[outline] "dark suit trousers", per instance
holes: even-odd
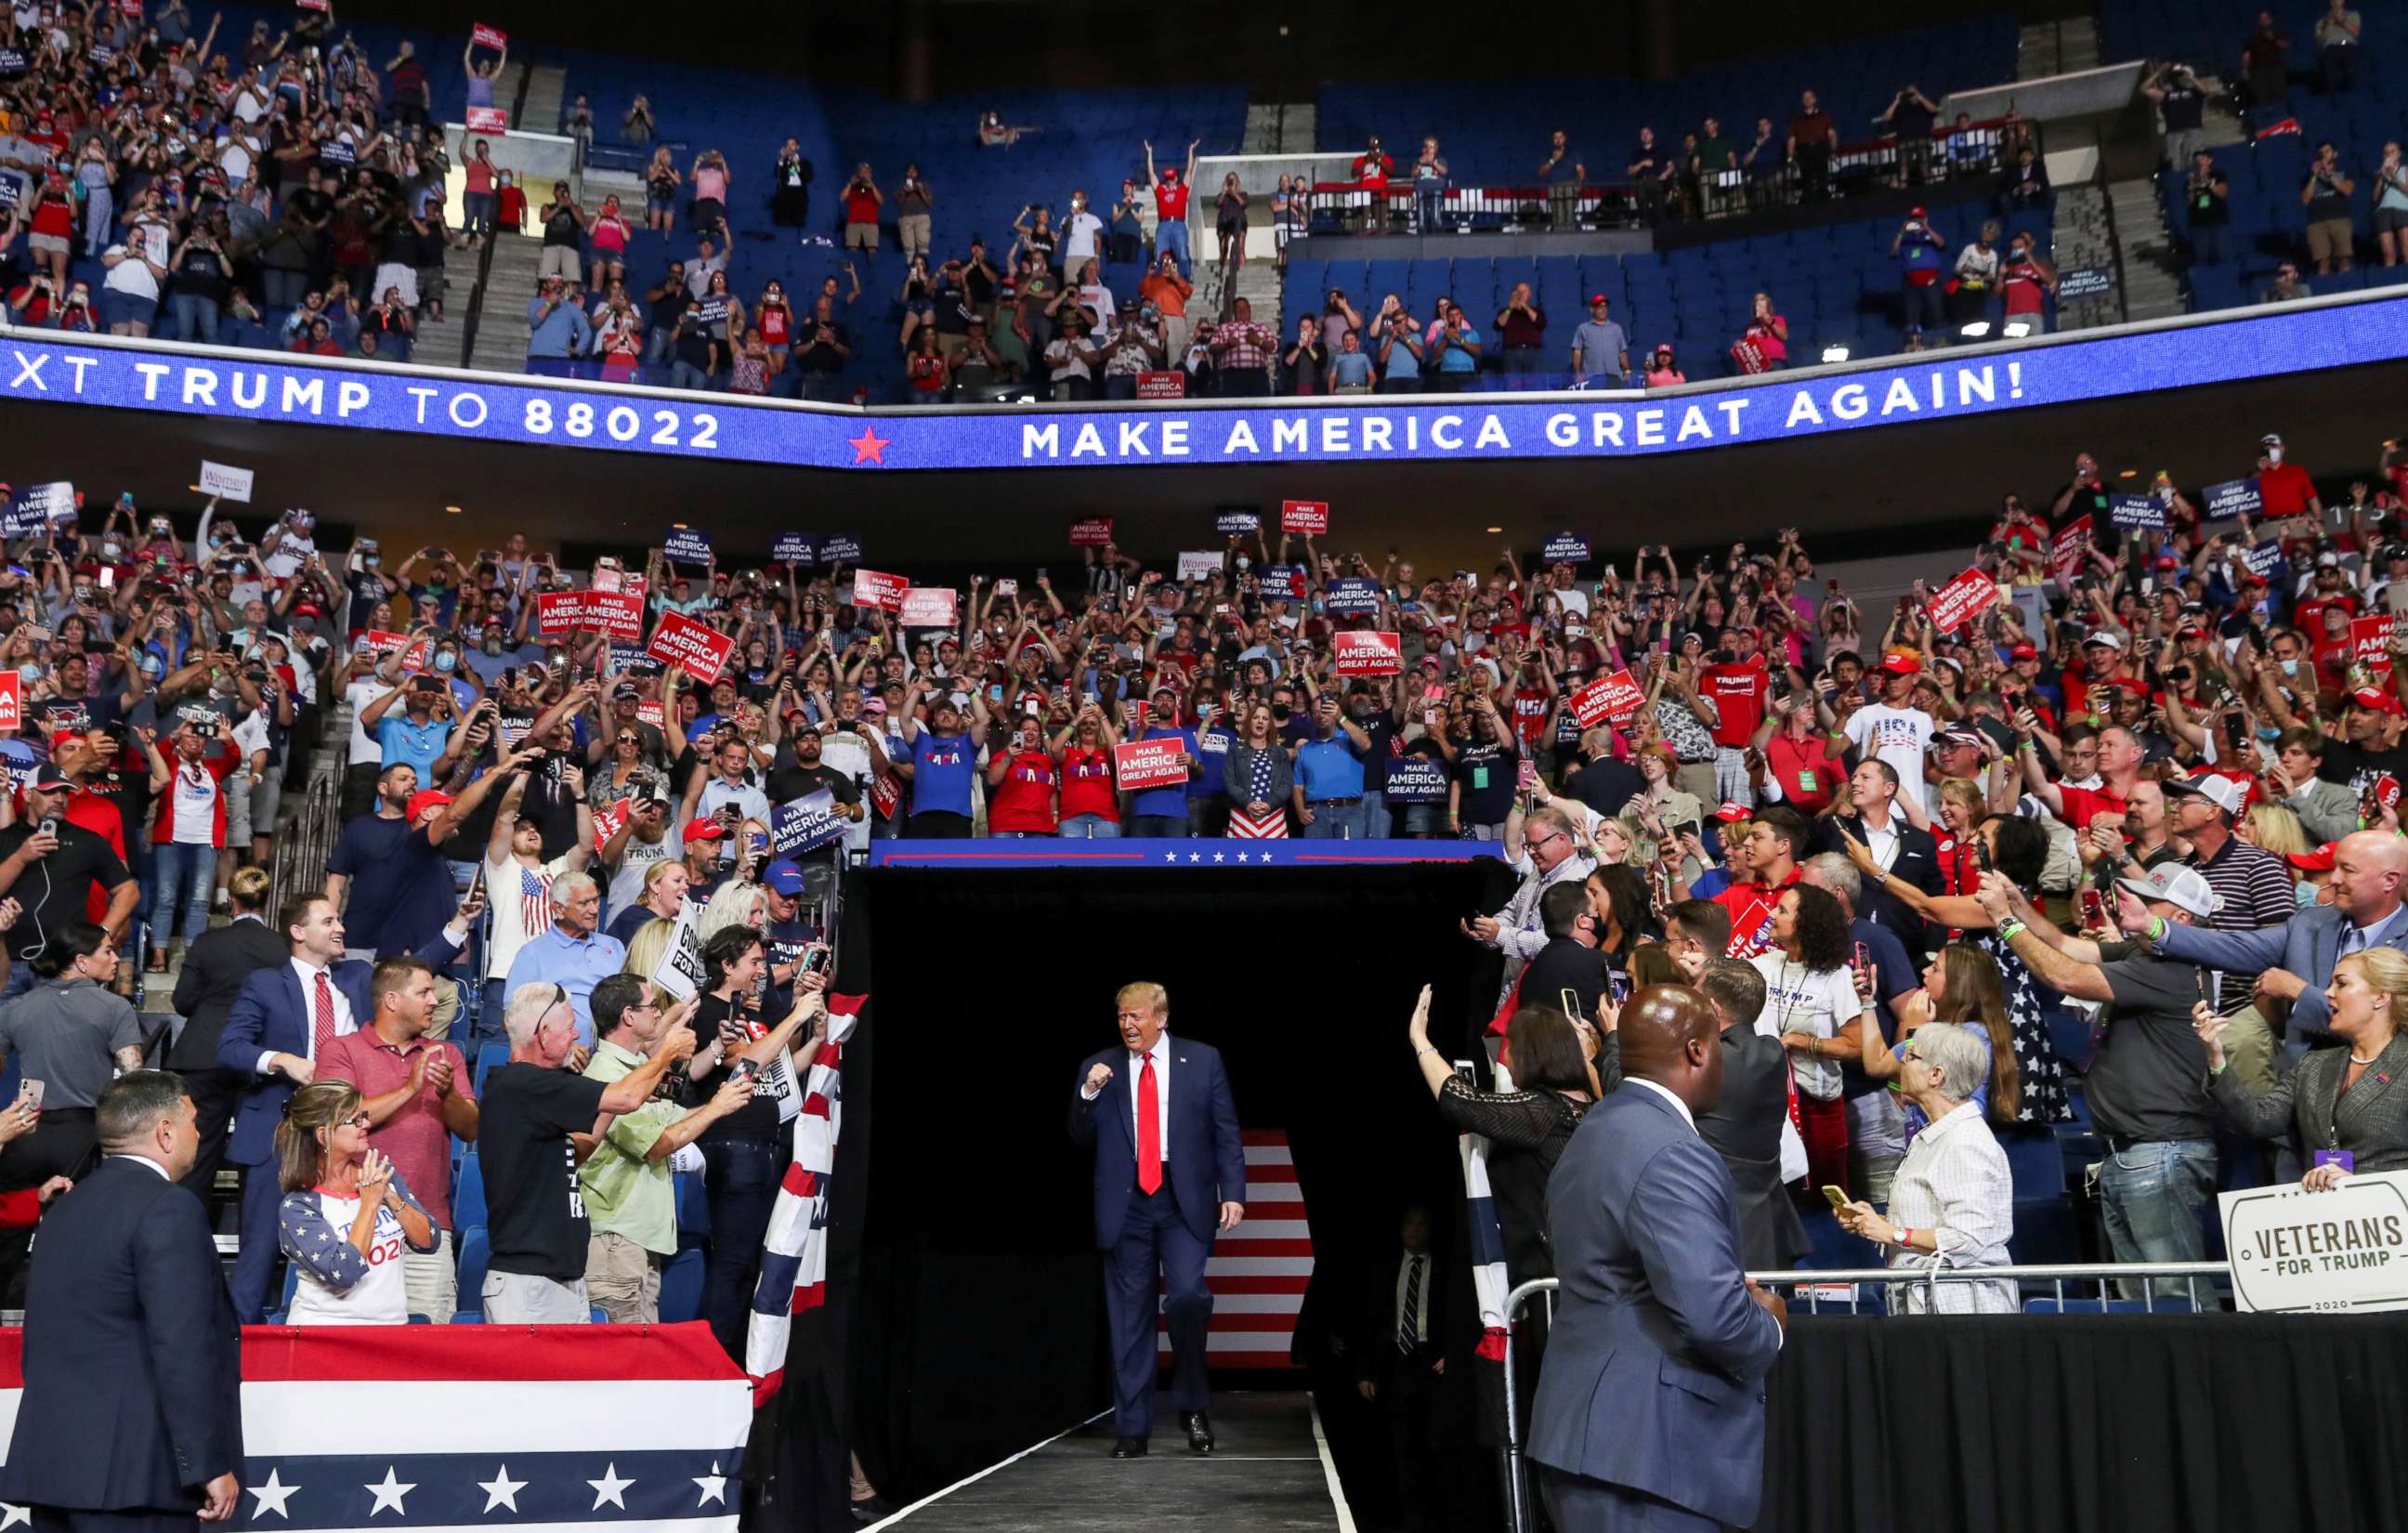
[[[180,1072],[195,1105],[198,1149],[193,1168],[181,1183],[202,1199],[205,1210],[214,1205],[216,1174],[225,1166],[232,1119],[251,1078],[237,1072],[208,1067]]]
[[[1121,1236],[1107,1254],[1107,1298],[1115,1379],[1115,1430],[1118,1437],[1150,1437],[1154,1389],[1157,1368],[1157,1311],[1166,1316],[1173,1360],[1172,1391],[1176,1409],[1183,1412],[1208,1409],[1207,1335],[1212,1303],[1203,1277],[1211,1242],[1197,1239],[1182,1221],[1167,1170],[1164,1184],[1152,1197],[1133,1187]],[[1156,1302],[1157,1274],[1165,1289],[1159,1312]]]
[[[194,1533],[199,1526],[196,1508],[179,1512],[139,1509],[103,1511],[55,1509],[36,1506],[30,1509],[33,1533]]]
[[[1455,1445],[1445,1441],[1437,1421],[1441,1380],[1430,1371],[1439,1351],[1426,1344],[1410,1358],[1395,1353],[1393,1340],[1384,1344],[1391,1354],[1377,1382],[1379,1387],[1378,1409],[1384,1421],[1395,1468],[1400,1527],[1411,1533],[1444,1525],[1454,1497],[1441,1498],[1436,1473],[1441,1462],[1455,1452]]]
[[[280,1254],[279,1210],[282,1196],[277,1165],[272,1157],[264,1164],[244,1167],[238,1251],[234,1273],[229,1286],[235,1311],[241,1325],[262,1324]]]
[[[38,1186],[56,1175],[80,1182],[99,1161],[94,1116],[92,1109],[56,1109],[44,1112],[36,1131],[10,1142],[0,1154],[0,1190],[16,1191]],[[0,1231],[0,1305],[22,1310],[35,1225]]]

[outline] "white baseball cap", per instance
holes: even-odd
[[[2143,877],[2118,879],[2118,886],[2135,893],[2144,900],[2167,902],[2200,920],[2212,916],[2221,907],[2221,900],[2200,871],[2181,864],[2164,863]]]

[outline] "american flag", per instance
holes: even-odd
[[[444,1325],[246,1327],[243,1344],[241,1493],[228,1528],[322,1533],[551,1526],[638,1533],[735,1533],[741,1498],[741,1468],[752,1414],[746,1383],[702,1323],[651,1327]],[[9,1440],[22,1396],[22,1328],[0,1329],[0,1452]],[[0,1529],[29,1522],[25,1508],[0,1505]]]
[[[1216,1238],[1206,1269],[1206,1285],[1214,1297],[1206,1346],[1212,1366],[1261,1369],[1289,1369],[1292,1334],[1313,1268],[1312,1248],[1303,1202],[1285,1133],[1272,1130],[1241,1132],[1247,1188],[1245,1219],[1235,1232]],[[1170,1355],[1167,1319],[1158,1318],[1158,1356],[1167,1363]]]
[[[867,996],[828,996],[829,1038],[814,1058],[800,1108],[793,1121],[793,1157],[774,1203],[748,1325],[746,1364],[756,1403],[767,1401],[781,1385],[793,1316],[824,1304],[827,1256],[826,1224],[833,1157],[841,1124],[841,1049],[857,1024]]]
[[[1227,835],[1230,839],[1247,839],[1287,838],[1288,833],[1285,810],[1275,807],[1258,818],[1242,809],[1233,808],[1229,816]]]
[[[552,914],[548,894],[551,878],[547,871],[519,864],[520,888],[520,904],[523,935],[530,939],[552,929]]]

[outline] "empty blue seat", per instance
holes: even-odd
[[[455,1229],[474,1225],[480,1226],[485,1223],[487,1208],[480,1157],[472,1151],[462,1158],[457,1181],[452,1196],[452,1217]]]
[[[482,1284],[490,1261],[490,1242],[486,1227],[480,1223],[473,1226],[456,1226],[455,1242],[458,1252],[457,1273],[457,1290],[459,1294],[480,1304]]]
[[[680,1251],[666,1266],[662,1273],[658,1312],[664,1324],[676,1324],[698,1318],[701,1310],[706,1257],[699,1246],[690,1246]]]

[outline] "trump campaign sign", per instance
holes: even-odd
[[[1109,518],[1090,518],[1072,523],[1068,540],[1073,547],[1100,547],[1112,543],[1112,520]]]
[[[1591,727],[1600,723],[1624,724],[1634,715],[1643,700],[1643,694],[1627,668],[1594,681],[1571,695],[1569,701],[1575,719],[1583,728]]]
[[[508,135],[509,116],[507,108],[493,107],[469,107],[465,109],[465,127],[470,134]]]
[[[2393,667],[2390,645],[2397,628],[2397,621],[2393,616],[2380,614],[2351,619],[2348,629],[2353,662],[2378,678],[2388,678]]]
[[[667,665],[681,666],[697,680],[708,684],[718,677],[733,650],[733,638],[679,613],[666,613],[653,636],[646,652]]]
[[[905,577],[861,568],[855,571],[853,583],[854,604],[863,608],[899,612],[911,585]]]
[[[2307,1191],[2295,1182],[2219,1195],[2219,1207],[2229,1260],[2236,1310],[2245,1312],[2364,1312],[2408,1308],[2408,1172],[2353,1174],[2329,1190]]]
[[[956,591],[950,588],[925,588],[914,586],[905,593],[897,608],[898,622],[907,628],[931,627],[950,628],[954,625],[958,599]]]
[[[1339,675],[1374,677],[1397,675],[1401,671],[1399,635],[1394,632],[1362,631],[1340,631],[1332,636],[1332,652]]]
[[[1943,633],[1952,632],[1965,625],[1999,598],[1996,580],[1978,567],[1967,569],[1934,595],[1928,605],[1927,613],[1935,630]]]
[[[638,640],[643,637],[644,609],[641,596],[625,593],[576,590],[537,594],[538,630],[545,638],[582,632],[601,633],[617,639]]]
[[[1175,738],[1124,742],[1114,747],[1114,766],[1118,785],[1124,792],[1183,784],[1189,780],[1189,768],[1182,757],[1186,746],[1183,739]]]
[[[1329,523],[1329,507],[1327,502],[1297,500],[1284,500],[1282,506],[1281,530],[1311,537],[1326,534]]]
[[[22,680],[20,672],[14,667],[0,671],[0,730],[16,731],[22,726]]]

